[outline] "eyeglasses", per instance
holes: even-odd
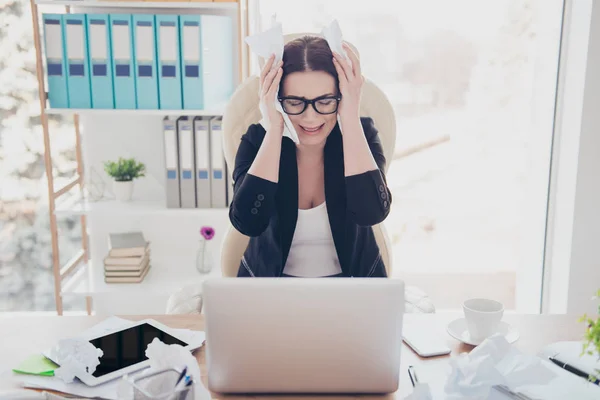
[[[309,104],[311,104],[317,113],[326,115],[335,113],[337,110],[340,99],[341,101],[341,96],[324,95],[311,100],[293,96],[285,97],[279,97],[278,99],[281,104],[283,109],[286,114],[293,115],[297,115],[301,114],[305,111]]]

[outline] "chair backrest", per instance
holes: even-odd
[[[230,179],[235,163],[235,158],[241,138],[251,124],[258,123],[261,118],[259,107],[259,79],[256,75],[248,78],[237,87],[224,111],[222,127],[223,131],[223,146]],[[361,100],[361,106],[360,115],[372,118],[379,134],[387,162],[386,173],[392,161],[395,147],[396,133],[396,122],[393,108],[386,95],[369,79],[365,79]],[[248,244],[249,238],[236,230],[230,223],[221,245],[221,266],[223,276],[230,277],[237,276],[240,261]],[[391,275],[392,263],[391,245],[383,224],[377,224],[373,229],[388,275]],[[321,36],[313,33],[300,33],[283,36],[285,43],[305,35]],[[352,49],[360,56],[356,48],[349,43]],[[264,60],[259,60],[260,66],[264,65]]]

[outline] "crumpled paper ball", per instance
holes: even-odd
[[[88,373],[92,374],[100,363],[99,358],[103,356],[103,351],[97,348],[87,340],[79,338],[71,338],[60,340],[50,351],[50,358],[57,363],[60,367],[54,371],[54,375],[62,380],[66,383],[72,383],[75,377]]]
[[[482,400],[487,399],[494,385],[504,385],[515,392],[519,386],[531,384],[544,384],[550,381],[556,375],[543,366],[542,361],[539,357],[522,353],[508,342],[502,334],[497,334],[487,339],[469,353],[464,353],[450,358],[451,372],[445,386],[446,400],[458,399],[465,400]]]

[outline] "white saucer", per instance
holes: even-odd
[[[467,327],[465,318],[459,318],[449,323],[447,327],[447,332],[456,339],[466,344],[474,346],[480,345],[483,340],[479,341],[471,340]],[[512,343],[519,339],[519,332],[509,324],[503,321],[501,321],[499,325],[497,333],[503,334],[508,342]]]

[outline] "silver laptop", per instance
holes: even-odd
[[[404,303],[404,282],[400,280],[369,278],[223,278],[204,281],[203,289],[209,390],[222,393],[389,393],[398,389]]]

